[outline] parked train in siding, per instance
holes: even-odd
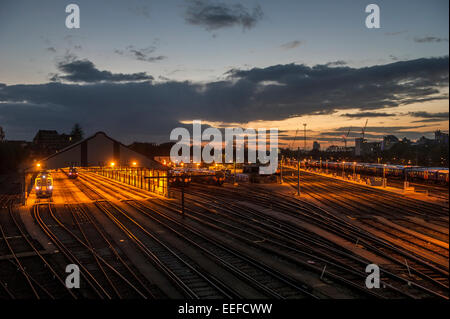
[[[39,173],[35,179],[34,186],[37,198],[46,197],[51,197],[53,192],[53,179],[49,171],[43,171]]]
[[[208,184],[217,185],[221,186],[225,181],[226,177],[224,171],[217,171],[202,169],[174,169],[169,172],[169,184],[174,187],[186,186],[190,184],[191,182],[196,183]]]
[[[408,181],[423,181],[432,182],[440,184],[449,184],[449,169],[441,167],[424,167],[388,164],[356,163],[356,173],[374,176],[383,176],[383,169],[385,169],[385,173],[387,177],[392,177],[405,178],[405,173]],[[352,173],[355,165],[353,162],[328,162],[322,161],[322,165],[319,161],[310,161],[306,163],[306,167],[319,168],[321,164],[322,169],[326,169],[326,165],[328,165],[328,169],[335,170],[338,172],[342,171],[344,165],[344,170],[348,173]]]

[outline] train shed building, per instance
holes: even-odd
[[[135,165],[142,167],[161,170],[165,170],[165,167],[159,163],[143,155],[132,150],[118,141],[110,137],[103,132],[98,132],[93,135],[79,142],[62,149],[40,161],[46,169],[55,169],[74,166],[77,167],[100,167],[109,166],[112,162],[117,166],[130,166]]]
[[[44,159],[39,162],[41,168],[48,169],[60,169],[70,167],[78,167],[133,186],[164,195],[168,195],[167,178],[167,167],[133,150],[102,132],[98,132],[93,135],[79,142],[62,149]]]

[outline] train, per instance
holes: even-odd
[[[192,182],[199,183],[216,185],[221,186],[225,181],[226,177],[225,172],[221,171],[217,171],[202,169],[198,170],[192,170],[191,172]]]
[[[302,166],[306,165],[307,168],[318,168],[334,170],[341,173],[343,168],[346,173],[353,173],[354,170],[357,174],[361,174],[373,176],[383,176],[383,170],[387,177],[395,177],[405,179],[409,181],[422,181],[440,184],[449,184],[449,168],[439,167],[426,167],[403,165],[365,163],[321,161],[316,160],[312,160],[302,163]]]
[[[191,182],[191,175],[184,169],[173,169],[169,171],[168,176],[168,184],[173,187],[175,187],[188,186]]]
[[[50,173],[51,172],[45,171],[43,171],[39,173],[35,179],[34,186],[36,193],[36,197],[38,198],[47,197],[51,197],[53,192],[53,178]]]
[[[78,177],[78,173],[76,169],[77,168],[71,168],[69,169],[68,178],[71,179],[76,179]]]
[[[225,172],[221,171],[217,171],[204,169],[173,169],[169,171],[169,185],[174,187],[187,186],[192,182],[197,183],[208,184],[221,186],[225,181],[226,177]]]

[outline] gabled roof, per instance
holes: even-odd
[[[167,170],[167,167],[148,157],[131,149],[127,146],[120,142],[112,138],[102,131],[100,131],[85,139],[70,145],[43,159],[41,161],[45,161],[60,154],[72,149],[78,146],[84,142],[86,142],[93,139],[99,135],[103,135],[108,139],[119,144],[123,147],[128,149],[133,152],[138,154],[148,159],[152,164],[152,168],[162,170]]]

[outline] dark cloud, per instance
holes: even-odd
[[[352,118],[379,117],[392,117],[397,115],[395,113],[377,112],[360,112],[358,113],[349,113],[343,114],[340,116],[345,117]]]
[[[429,118],[433,118],[448,119],[449,117],[449,112],[442,112],[432,113],[424,111],[421,111],[417,112],[410,112],[407,114],[414,117]]]
[[[205,0],[190,0],[185,13],[185,19],[187,23],[204,27],[208,31],[214,30],[226,27],[238,26],[242,26],[243,29],[249,29],[253,27],[262,19],[263,15],[262,8],[258,5],[251,10],[240,4],[231,4],[223,2],[216,2]]]
[[[448,122],[449,118],[449,112],[442,112],[432,113],[424,111],[419,111],[421,112],[410,112],[407,114],[413,117],[421,118],[423,119],[412,121],[412,123],[432,123],[439,122],[447,120]]]
[[[405,61],[362,68],[332,67],[324,65],[309,66],[292,64],[242,70],[235,69],[228,71],[228,79],[203,84],[188,82],[165,81],[160,83],[145,81],[153,78],[145,73],[117,74],[96,69],[93,63],[87,60],[73,60],[58,65],[64,83],[28,84],[0,86],[0,103],[1,125],[13,131],[26,130],[30,139],[38,128],[52,128],[56,123],[69,127],[76,121],[92,131],[105,130],[125,141],[130,141],[141,136],[151,139],[167,140],[171,129],[180,126],[179,122],[195,119],[228,123],[245,123],[258,120],[281,120],[296,116],[333,113],[337,110],[357,109],[361,112],[368,112],[424,100],[443,99],[444,95],[438,92],[448,86],[448,57]],[[418,127],[407,127],[414,130]]]
[[[57,67],[63,74],[56,74],[52,76],[51,80],[56,81],[62,80],[70,82],[84,82],[88,83],[99,82],[119,82],[142,81],[146,81],[153,80],[153,77],[143,72],[129,74],[117,73],[113,73],[109,71],[99,71],[92,62],[88,60],[78,60],[77,59],[58,63]]]
[[[281,45],[280,47],[287,50],[295,48],[301,45],[302,43],[301,41],[295,40],[293,41],[291,41]]]
[[[143,49],[136,48],[132,45],[129,46],[127,46],[124,50],[120,50],[116,49],[114,52],[120,55],[124,55],[140,61],[153,62],[155,62],[167,59],[167,57],[162,55],[152,56],[151,54],[155,52],[157,48],[154,44],[146,48],[141,48]]]
[[[46,50],[47,51],[54,53],[56,53],[56,49],[53,47],[47,47]]]
[[[431,36],[426,36],[424,37],[415,37],[414,40],[415,42],[420,43],[433,43],[448,42],[448,40],[447,38],[443,38]]]
[[[412,121],[412,123],[432,123],[441,122],[447,120],[448,122],[448,117],[447,119],[441,118],[427,118],[429,119],[425,119]]]
[[[338,60],[338,61],[331,62],[324,64],[327,66],[342,66],[347,65],[347,62],[342,60]]]

